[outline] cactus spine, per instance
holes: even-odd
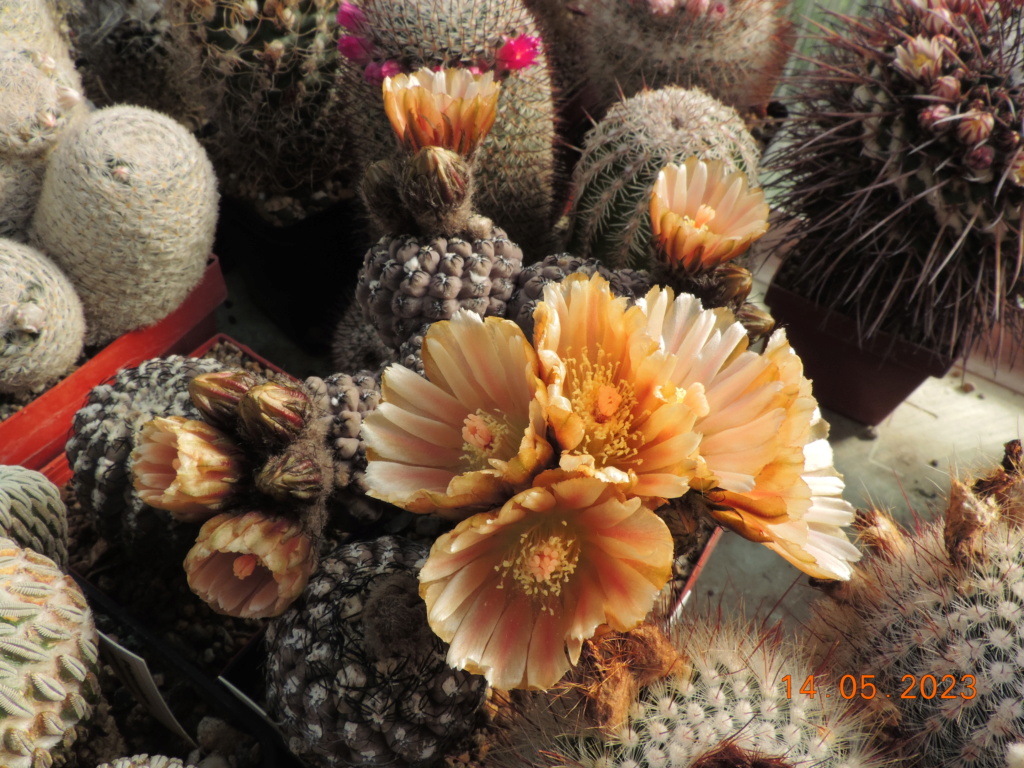
[[[611,268],[649,268],[651,233],[649,208],[651,193],[660,170],[669,163],[680,163],[690,156],[724,160],[730,168],[745,171],[755,185],[759,158],[759,148],[737,112],[700,90],[670,87],[639,93],[616,104],[587,134],[582,155],[573,173],[573,200],[569,250],[580,257],[595,257]]]
[[[94,111],[70,130],[51,157],[31,229],[32,240],[64,269],[80,293],[88,322],[87,343],[102,343],[132,329],[155,323],[177,307],[200,279],[213,243],[218,201],[215,173],[203,149],[185,128],[169,117],[141,107],[119,106]]]
[[[49,258],[30,246],[0,238],[0,392],[14,393],[25,392],[41,387],[65,373],[75,362],[82,351],[85,334],[85,321],[81,302],[70,281]]]

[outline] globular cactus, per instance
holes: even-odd
[[[202,415],[189,398],[188,384],[197,374],[222,370],[223,365],[215,360],[171,356],[147,361],[118,373],[111,381],[94,387],[75,416],[65,450],[73,474],[71,488],[83,510],[96,521],[102,534],[112,542],[118,542],[147,560],[152,559],[154,552],[173,554],[189,541],[166,513],[151,508],[141,500],[132,486],[129,461],[141,425],[158,415],[198,418]]]
[[[387,535],[379,539],[338,545],[325,557],[299,601],[268,626],[267,705],[270,716],[280,723],[291,750],[314,768],[331,768],[354,764],[369,765],[399,764],[419,768],[443,763],[446,754],[474,729],[487,687],[483,678],[450,668],[445,660],[446,645],[430,631],[423,602],[418,594],[416,573],[428,550],[425,546]]]
[[[174,310],[201,279],[212,245],[217,217],[218,195],[215,174],[204,150],[184,127],[169,117],[141,107],[119,106],[97,110],[75,124],[63,137],[50,159],[31,229],[31,239],[60,265],[75,285],[82,299],[88,324],[87,343],[102,343],[130,330],[152,324]]]
[[[573,172],[573,205],[570,215],[570,252],[586,258],[595,257],[608,267],[648,268],[652,265],[650,199],[659,173],[668,163],[681,163],[693,155],[703,160],[722,160],[729,170],[743,170],[756,186],[760,149],[737,112],[701,90],[674,87],[639,92],[615,105],[587,134],[582,155]]]
[[[492,752],[495,767],[569,765],[585,768],[710,768],[725,766],[768,768],[862,768],[884,765],[852,700],[840,697],[810,696],[798,690],[807,678],[817,672],[807,644],[785,636],[779,628],[722,619],[721,615],[694,615],[662,634],[647,625],[642,631],[588,642],[582,668],[553,692],[512,703],[498,718],[506,727],[498,733],[498,745]]]
[[[579,5],[581,34],[585,44],[590,79],[603,87],[607,105],[619,94],[629,97],[647,88],[670,86],[701,89],[745,115],[754,110],[762,115],[789,57],[794,35],[786,8],[788,0],[584,0]]]
[[[496,123],[477,153],[475,210],[501,224],[510,238],[530,251],[547,247],[558,210],[555,108],[545,52],[532,17],[520,0],[399,0],[360,0],[347,17],[347,33],[338,40],[350,57],[340,71],[347,90],[344,130],[348,130],[359,168],[394,155],[395,140],[384,113],[380,81],[384,75],[412,72],[423,67],[470,68],[498,73],[502,78]]]
[[[395,350],[425,323],[449,319],[460,309],[469,309],[481,315],[503,315],[512,296],[516,275],[522,267],[523,254],[520,248],[506,237],[502,229],[493,226],[476,236],[422,239],[410,236],[383,238],[366,253],[355,296],[384,344]]]
[[[77,737],[76,727],[87,724],[99,697],[97,634],[88,605],[81,591],[70,576],[64,575],[52,560],[5,538],[0,538],[0,561],[3,565],[0,581],[0,597],[5,607],[0,623],[4,637],[2,657],[4,706],[0,718],[0,764],[13,768],[29,768],[62,763]]]
[[[1024,338],[1024,280],[1018,267],[1024,240],[1019,216],[1024,199],[1024,159],[1019,118],[1024,105],[1020,74],[1024,53],[1019,43],[1024,22],[1015,5],[984,0],[933,2],[897,1],[867,8],[857,17],[835,16],[821,38],[816,64],[794,81],[791,114],[777,140],[781,148],[771,167],[780,177],[779,206],[796,225],[777,281],[779,285],[855,319],[862,340],[884,332],[913,342],[948,360],[968,353],[978,341],[995,357],[1002,347],[1019,348]]]
[[[25,392],[42,387],[68,371],[82,352],[86,329],[82,304],[72,284],[60,269],[47,257],[34,248],[11,240],[0,238],[0,392],[14,393]]]
[[[140,754],[129,757],[118,758],[110,762],[97,766],[97,768],[193,768],[192,763],[184,764],[181,759],[157,755]]]
[[[827,597],[816,602],[809,630],[818,643],[818,653],[837,674],[868,675],[879,693],[867,701],[901,765],[911,768],[1002,768],[1013,744],[1024,741],[1024,703],[1021,696],[1024,661],[1024,479],[1020,441],[1009,442],[1002,467],[970,484],[953,478],[944,517],[905,533],[886,514],[875,509],[861,512],[857,525],[869,554],[848,584],[827,589]]]
[[[66,570],[68,562],[68,532],[67,511],[59,489],[41,473],[19,466],[0,465],[0,535],[12,539],[24,548],[30,549],[52,559],[62,570]]]

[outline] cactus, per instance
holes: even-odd
[[[786,7],[787,0],[585,0],[578,6],[582,19],[579,25],[590,67],[589,79],[603,88],[607,105],[620,94],[628,98],[646,88],[670,86],[701,89],[745,115],[752,111],[763,115],[791,51],[793,34]]]
[[[14,540],[23,548],[30,549],[52,559],[62,570],[66,570],[68,562],[68,532],[67,511],[58,488],[41,473],[18,466],[0,466],[0,535]]]
[[[223,366],[215,360],[172,356],[147,361],[118,373],[111,381],[94,387],[74,418],[65,451],[73,473],[71,488],[84,512],[95,519],[101,532],[109,541],[122,543],[149,561],[159,552],[171,556],[187,542],[186,534],[173,524],[169,516],[145,505],[131,486],[129,460],[138,432],[144,423],[158,415],[199,418],[201,413],[191,402],[188,392],[188,382],[199,373],[222,370]]]
[[[0,239],[0,392],[13,393],[25,392],[40,388],[68,371],[78,358],[83,348],[85,333],[85,321],[81,302],[71,283],[50,259],[32,247],[6,239]]]
[[[818,63],[792,84],[799,95],[777,140],[782,149],[770,166],[782,175],[779,205],[794,221],[793,244],[776,279],[780,285],[855,319],[861,340],[885,333],[904,338],[948,360],[968,354],[978,341],[996,359],[1002,347],[1019,348],[1024,341],[1024,286],[1018,261],[1024,242],[1019,214],[1024,200],[1024,162],[1019,117],[1024,105],[1024,89],[1020,84],[1022,15],[1013,4],[968,0],[958,3],[896,2],[866,9],[860,17],[836,16],[821,40]]]
[[[315,768],[394,763],[419,768],[442,763],[446,752],[472,731],[487,688],[482,677],[451,669],[445,661],[446,646],[429,630],[424,605],[417,592],[416,572],[427,553],[425,546],[388,536],[369,542],[359,541],[338,546],[327,555],[300,600],[268,626],[267,703],[270,716],[280,723],[292,751]]]
[[[681,163],[693,155],[703,160],[722,160],[730,170],[743,170],[756,185],[759,152],[757,145],[737,112],[698,89],[668,87],[639,93],[616,104],[587,134],[582,155],[573,173],[574,204],[570,213],[571,229],[569,250],[579,256],[597,258],[608,267],[651,267],[651,232],[649,204],[658,173],[669,163]]]
[[[1009,442],[1002,467],[973,483],[953,479],[944,516],[909,533],[900,530],[886,513],[871,509],[860,513],[857,526],[870,552],[849,584],[827,591],[827,597],[814,603],[814,615],[809,628],[830,668],[840,674],[871,675],[880,694],[869,703],[903,766],[974,768],[1003,766],[1008,748],[1024,739],[1024,706],[1019,685],[1024,676],[1024,483],[1020,441]]]
[[[74,76],[74,64],[70,50],[71,35],[68,24],[68,16],[78,12],[83,8],[82,0],[4,0],[0,5],[0,40],[6,45],[35,51],[52,58],[64,76]]]
[[[3,563],[3,576],[0,580],[0,597],[5,607],[2,618],[4,641],[2,665],[4,704],[0,719],[3,738],[0,742],[0,763],[11,768],[28,768],[61,763],[76,738],[76,727],[87,723],[99,698],[97,637],[91,613],[83,595],[71,577],[63,574],[53,561],[8,539],[0,538],[0,559]]]
[[[180,759],[157,755],[140,754],[129,757],[118,758],[110,762],[101,764],[96,768],[194,768],[192,764],[183,764]]]
[[[507,726],[497,734],[498,745],[493,751],[495,768],[522,766],[574,765],[583,768],[711,768],[715,766],[756,766],[760,768],[867,768],[884,764],[870,741],[854,701],[839,697],[809,696],[798,691],[801,683],[816,671],[806,643],[785,636],[779,628],[697,614],[661,635],[648,625],[640,631],[588,641],[581,668],[556,691],[511,703],[499,720]]]
[[[218,193],[213,169],[203,149],[184,127],[167,116],[140,107],[120,106],[97,110],[73,126],[63,137],[50,159],[31,229],[31,239],[63,268],[81,295],[87,321],[87,343],[103,343],[125,332],[154,323],[177,307],[201,278],[213,243],[217,214]]]
[[[503,70],[499,56],[509,39],[530,39],[539,35],[534,21],[520,0],[431,0],[424,2],[381,0],[359,0],[359,18],[350,22],[352,34],[341,37],[342,46],[351,41],[358,49],[340,70],[349,95],[344,117],[359,168],[394,155],[394,139],[382,108],[381,67],[386,66],[386,73],[411,72],[422,67],[471,67],[508,74],[503,80],[496,123],[478,153],[476,164],[476,210],[500,223],[512,239],[529,250],[547,249],[557,212],[556,134],[553,98],[545,51],[537,50],[535,63],[517,71]]]

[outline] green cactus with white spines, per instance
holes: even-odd
[[[867,705],[877,705],[877,718],[900,764],[909,768],[1003,768],[1009,747],[1024,740],[1024,704],[1021,689],[1024,672],[1024,485],[1019,441],[1011,442],[1002,466],[989,476],[972,483],[953,480],[944,517],[909,532],[901,531],[886,514],[873,510],[862,512],[857,524],[869,552],[850,583],[827,590],[827,597],[816,602],[809,630],[818,643],[818,653],[838,674],[871,675],[880,695]]]
[[[570,252],[585,258],[595,257],[610,268],[650,268],[651,264],[650,198],[658,174],[668,163],[681,163],[688,157],[724,160],[730,169],[743,170],[756,185],[760,150],[737,111],[698,89],[668,87],[639,93],[618,103],[587,133],[582,154],[572,175],[573,205],[570,215]]]
[[[345,38],[356,38],[365,47],[367,60],[345,60],[340,72],[347,89],[346,122],[359,168],[395,154],[395,138],[385,114],[379,78],[373,83],[367,83],[367,70],[385,64],[400,72],[412,72],[422,67],[466,67],[495,68],[497,52],[510,37],[536,37],[540,34],[531,15],[519,0],[430,0],[421,3],[410,0],[361,0],[357,3],[365,19]],[[537,258],[551,240],[557,205],[556,133],[554,100],[545,51],[539,46],[534,64],[510,73],[502,80],[496,122],[474,157],[475,209],[506,230],[511,239]]]
[[[62,569],[67,568],[68,556],[67,550],[68,538],[67,512],[59,490],[47,477],[39,472],[19,466],[0,465],[0,536],[11,538],[23,547],[31,549],[52,559]]]
[[[0,647],[0,690],[3,694],[3,706],[0,712],[0,764],[8,768],[37,768],[61,763],[76,738],[76,727],[87,723],[99,698],[97,634],[88,605],[79,587],[48,558],[29,549],[24,549],[10,539],[0,538],[0,595],[4,608],[0,623],[4,639]]]
[[[701,89],[745,115],[751,111],[763,113],[789,57],[794,33],[786,12],[787,0],[583,0],[579,7],[581,18],[579,29],[588,55],[589,79],[604,89],[606,106],[622,95],[629,97],[646,88],[673,86]]]
[[[203,148],[184,127],[166,115],[144,108],[125,105],[97,110],[75,123],[52,154],[30,230],[31,239],[60,265],[78,290],[87,316],[87,343],[104,343],[126,332],[157,322],[176,308],[201,279],[213,244],[219,199],[213,168]]]
[[[79,357],[84,346],[85,320],[82,305],[72,284],[52,260],[35,248],[8,239],[0,238],[0,392],[21,393],[40,388],[67,372]]]

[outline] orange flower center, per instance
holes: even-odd
[[[251,554],[244,554],[235,558],[232,564],[232,570],[235,577],[242,581],[253,573],[257,564],[257,559],[255,555]]]
[[[619,362],[606,362],[602,351],[596,364],[583,355],[581,362],[571,358],[565,359],[570,373],[566,387],[573,410],[583,420],[585,435],[577,450],[591,455],[604,464],[617,463],[634,458],[643,442],[643,436],[632,429],[637,401],[631,382],[618,378]]]
[[[544,599],[559,596],[563,584],[567,582],[576,569],[579,558],[578,541],[565,530],[550,530],[534,529],[521,534],[513,556],[494,568],[504,576],[511,576],[520,590],[527,595]],[[553,614],[554,608],[548,603],[541,609]],[[564,519],[561,526],[568,526]]]
[[[489,467],[488,458],[514,455],[516,446],[510,444],[513,434],[513,430],[506,420],[479,409],[465,418],[462,429],[463,447],[462,459],[472,469],[481,469]]]
[[[715,218],[716,213],[713,208],[705,204],[701,204],[698,209],[696,216],[692,221],[695,227],[701,229],[706,229],[710,221]]]

